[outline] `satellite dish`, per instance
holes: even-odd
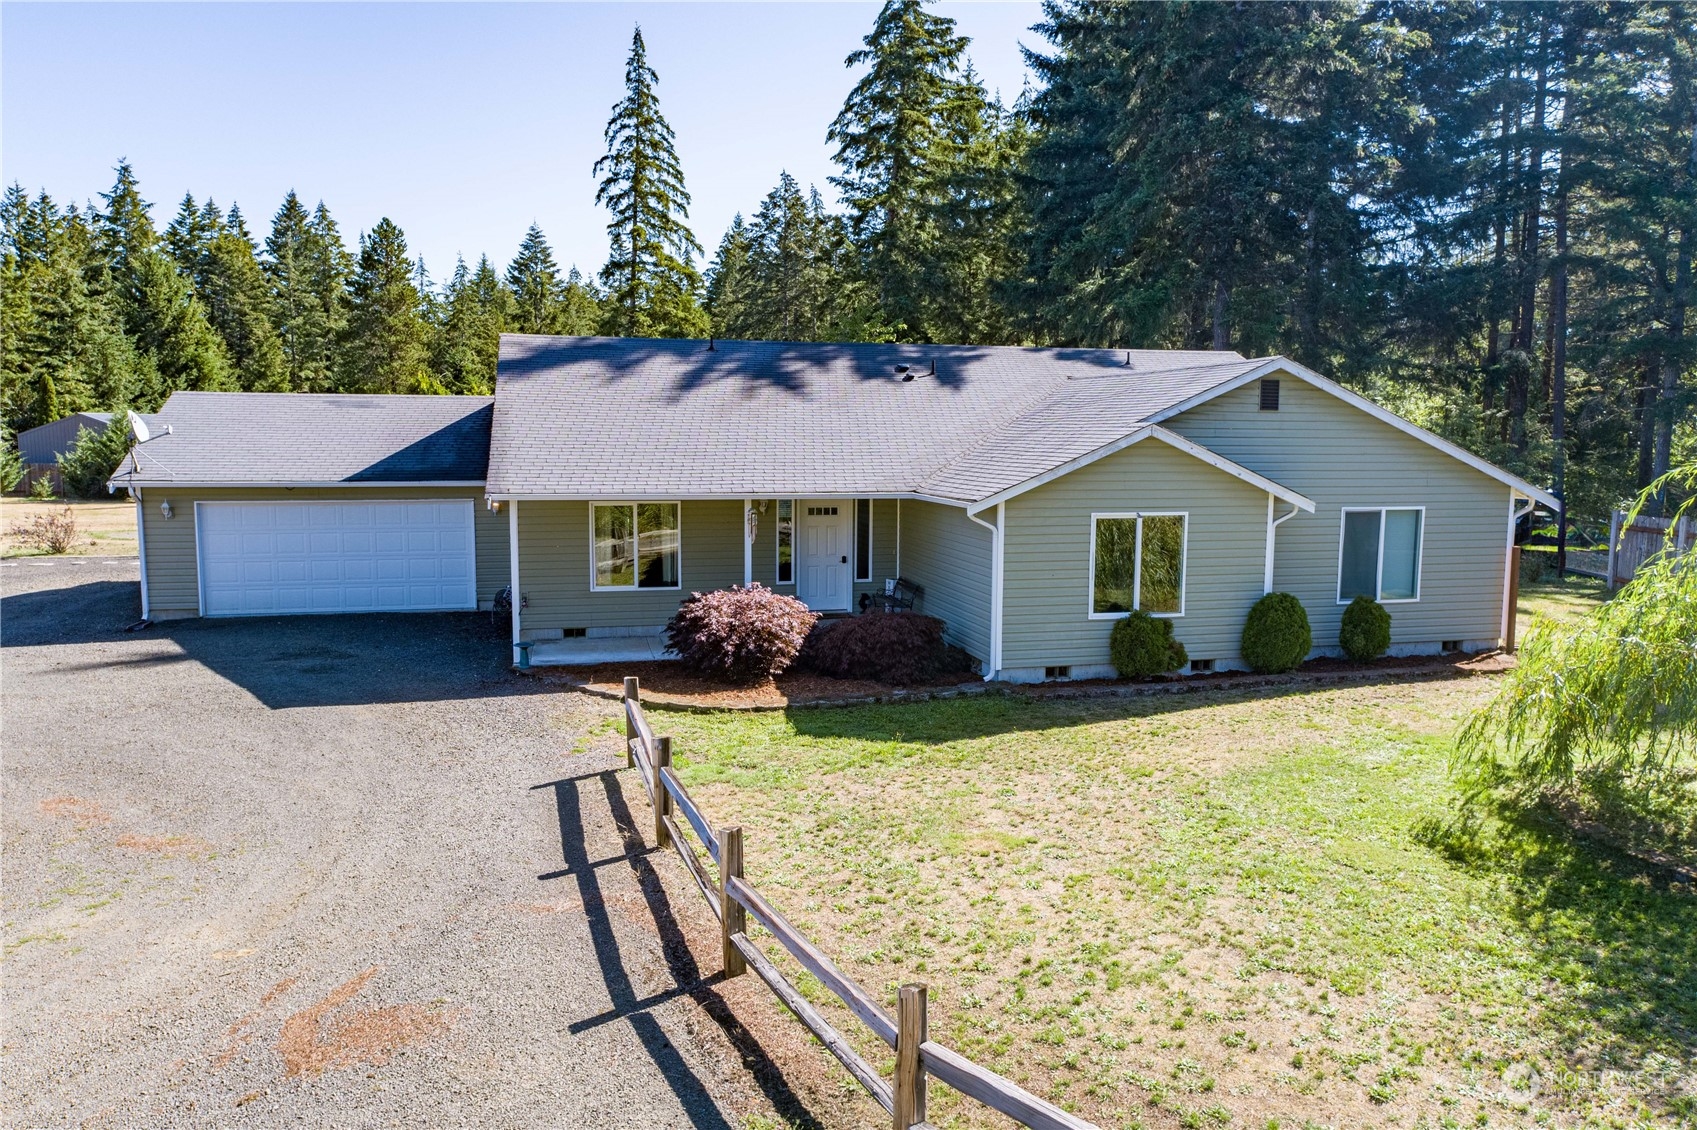
[[[126,414],[129,425],[136,443],[146,443],[151,437],[151,432],[143,418],[131,409]]]

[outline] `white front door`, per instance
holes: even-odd
[[[849,609],[852,596],[852,537],[854,504],[852,500],[798,500],[798,597],[811,609],[817,611],[844,611]]]

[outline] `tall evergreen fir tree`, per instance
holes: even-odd
[[[328,391],[334,387],[339,337],[346,322],[346,284],[350,271],[350,261],[330,213],[321,202],[311,214],[291,190],[273,218],[272,229],[265,242],[262,264],[271,285],[271,313],[283,354],[286,386],[295,391]]]
[[[607,150],[593,168],[602,177],[595,200],[609,209],[610,256],[600,275],[606,290],[604,308],[605,333],[645,337],[697,337],[707,333],[707,320],[699,302],[700,278],[693,261],[702,250],[686,223],[690,199],[675,152],[673,131],[662,115],[655,89],[658,77],[648,63],[640,27],[634,33],[625,75],[626,95],[615,107],[604,133]]]
[[[745,312],[748,284],[750,237],[741,212],[735,214],[710,263],[705,276],[705,305],[713,333],[719,337],[734,338],[741,336],[741,329],[746,323]]]
[[[350,311],[342,342],[340,385],[344,391],[390,393],[445,392],[429,371],[429,329],[422,312],[423,300],[414,281],[415,266],[401,229],[385,216],[361,241],[356,268],[349,284]]]
[[[460,257],[441,301],[441,321],[436,338],[434,369],[442,385],[451,393],[485,395],[493,390],[500,335],[507,328],[513,299],[501,283],[486,255],[482,257],[474,273]]]
[[[578,337],[599,334],[602,321],[602,299],[593,281],[585,278],[574,264],[566,275],[560,307],[559,333]]]
[[[886,0],[863,44],[845,60],[849,67],[868,66],[828,131],[843,175],[833,178],[847,205],[864,266],[884,316],[914,340],[956,340],[968,326],[1002,321],[1000,313],[970,307],[991,302],[988,288],[970,276],[957,277],[951,268],[971,264],[975,255],[961,255],[944,245],[949,238],[965,238],[984,225],[963,223],[967,213],[986,207],[974,194],[984,180],[973,164],[990,156],[984,150],[1000,121],[975,75],[965,65],[966,38],[956,34],[954,20],[928,12],[924,0]]]
[[[230,217],[205,246],[197,276],[197,292],[207,310],[209,320],[222,339],[233,364],[238,385],[246,391],[288,391],[291,387],[286,358],[272,319],[270,286],[238,210],[232,208]]]
[[[534,222],[528,230],[517,254],[507,270],[506,281],[514,300],[513,332],[552,335],[562,332],[565,283],[561,280],[553,254],[540,228]]]

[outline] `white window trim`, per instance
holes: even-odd
[[[1374,600],[1381,604],[1410,604],[1420,602],[1423,586],[1423,558],[1427,540],[1426,505],[1353,506],[1340,508],[1338,557],[1335,590],[1335,605],[1348,605],[1354,598],[1344,599],[1341,594],[1342,578],[1342,562],[1347,514],[1379,512],[1380,519]],[[1389,510],[1418,511],[1420,515],[1420,525],[1416,558],[1415,585],[1415,596],[1411,598],[1382,599],[1382,588],[1385,515]]]
[[[876,572],[874,539],[875,521],[875,500],[870,497],[855,498],[854,503],[856,510],[854,536],[856,540],[855,549],[857,557],[855,571],[851,584],[868,583],[872,581]],[[858,506],[861,501],[866,501],[868,508],[867,539],[867,571],[865,576],[860,575],[858,560]]]
[[[796,562],[795,558],[798,502],[795,498],[774,500],[774,566],[773,579],[774,587],[781,586],[792,587],[796,584],[795,569]],[[790,507],[791,559],[792,576],[789,580],[779,580],[779,572],[781,561],[781,540],[782,520],[778,513],[778,505],[787,501]]]
[[[1180,607],[1177,612],[1150,612],[1152,618],[1175,619],[1185,617],[1188,582],[1188,554],[1189,512],[1158,510],[1125,512],[1092,512],[1089,533],[1089,577],[1086,598],[1087,617],[1092,620],[1117,620],[1129,616],[1130,612],[1095,612],[1094,599],[1096,567],[1097,521],[1104,519],[1137,519],[1134,555],[1133,598],[1134,610],[1138,610],[1141,600],[1141,578],[1142,518],[1177,516],[1184,520],[1181,542],[1181,566]]]
[[[635,501],[617,500],[596,500],[588,503],[588,542],[590,591],[595,592],[632,593],[681,591],[683,568],[682,544],[683,540],[681,500],[644,499]],[[597,571],[594,509],[598,507],[632,507],[633,537],[640,547],[640,533],[636,523],[635,506],[651,504],[676,506],[678,514],[677,583],[671,586],[640,587],[634,582],[630,585],[600,585],[597,580]]]

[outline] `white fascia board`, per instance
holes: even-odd
[[[1161,423],[1222,395],[1276,373],[1286,373],[1338,398],[1386,424],[1435,448],[1527,497],[1553,509],[1559,508],[1559,501],[1550,493],[1380,406],[1369,399],[1289,359],[1280,356],[1265,359],[1248,371],[1151,416],[1151,423]]]
[[[114,485],[129,487],[156,487],[180,489],[327,489],[331,488],[354,489],[449,488],[464,488],[483,487],[483,481],[452,481],[448,480],[377,482],[318,481],[272,482],[201,482],[148,479],[126,479],[121,482],[114,480]]]
[[[628,501],[634,498],[664,498],[668,501],[740,501],[750,497],[758,500],[795,498],[832,499],[914,500],[965,509],[970,505],[967,501],[913,492],[849,493],[838,491],[812,491],[788,489],[780,491],[755,491],[751,493],[719,494],[697,494],[640,490],[635,492],[587,494],[537,494],[516,492],[488,491],[487,498],[491,501],[567,501],[575,502]]]
[[[1151,423],[1143,426],[1123,437],[967,507],[969,517],[1037,488],[1147,439],[1155,439],[1196,458],[1303,510],[1313,512],[1317,505],[1306,497],[1174,432]]]

